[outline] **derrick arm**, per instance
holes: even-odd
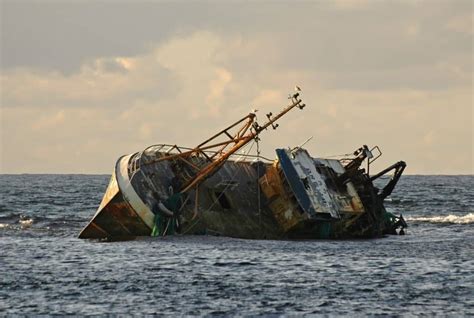
[[[298,97],[301,95],[297,92],[289,97],[292,103],[285,108],[273,118],[271,113],[267,114],[268,121],[264,125],[260,126],[255,120],[256,115],[252,113],[210,138],[193,149],[191,152],[203,153],[203,149],[208,150],[212,148],[220,146],[219,150],[209,159],[213,160],[196,173],[195,177],[185,183],[180,192],[183,193],[188,191],[194,187],[196,187],[207,178],[217,171],[225,162],[229,157],[254,139],[264,130],[271,126],[275,129],[279,126],[275,122],[291,110],[296,107],[302,110],[306,105],[302,104],[302,100]],[[206,145],[210,142],[224,134],[230,139],[225,142],[212,145]],[[248,119],[240,129],[233,136],[229,133],[229,129],[235,127],[242,122]],[[184,154],[177,154],[176,156],[183,156]],[[230,149],[226,148],[233,143]]]
[[[400,161],[396,163],[378,173],[370,178],[371,181],[373,181],[392,170],[396,170],[395,171],[392,177],[388,183],[384,187],[379,195],[379,197],[383,200],[391,194],[394,188],[398,182],[403,172],[406,167],[406,163],[404,161]]]
[[[220,168],[230,156],[253,140],[257,140],[259,134],[271,126],[275,130],[279,125],[274,123],[291,110],[296,107],[302,110],[306,105],[302,103],[299,91],[294,94],[289,96],[290,104],[284,108],[281,112],[274,116],[270,113],[266,115],[268,119],[261,127],[256,121],[256,117],[255,113],[250,113],[234,123],[210,137],[193,148],[185,148],[174,145],[169,150],[158,157],[141,164],[142,165],[148,165],[162,161],[171,161],[180,171],[183,166],[189,172],[184,174],[176,172],[182,179],[178,188],[180,193],[184,193],[196,187]]]
[[[169,160],[177,158],[187,158],[195,156],[203,156],[209,160],[207,161],[212,161],[212,158],[220,151],[217,151],[214,155],[210,156],[206,155],[206,151],[214,150],[219,146],[221,151],[231,143],[236,143],[245,138],[239,132],[249,129],[245,127],[251,127],[254,122],[255,118],[255,114],[251,113],[209,138],[197,146],[193,148],[186,151],[168,155],[163,156],[155,160],[151,161],[145,164],[150,164],[161,161]],[[245,122],[239,130],[233,137],[230,131],[243,122]],[[221,136],[225,136],[229,139],[222,141],[217,141]]]

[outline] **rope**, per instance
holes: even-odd
[[[351,153],[345,153],[347,154],[334,155],[328,156],[324,156],[324,158],[335,158],[346,157],[342,159],[353,159],[353,154]]]

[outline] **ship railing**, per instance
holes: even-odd
[[[130,160],[128,168],[130,177],[132,176],[139,170],[144,156],[156,157],[164,155],[177,154],[187,151],[193,150],[193,148],[183,146],[179,146],[175,144],[155,144],[149,146],[142,151],[135,153]],[[274,161],[261,155],[254,155],[246,153],[235,153],[230,156],[230,160],[237,162],[245,162],[262,161],[266,163],[271,163]],[[201,151],[203,156],[210,160],[218,152],[216,151],[206,150],[208,151]]]
[[[140,151],[140,156],[144,155],[162,153],[166,155],[181,153],[185,151],[195,150],[192,148],[183,146],[179,146],[175,144],[156,144],[150,146],[146,148],[141,152]],[[248,161],[252,161],[255,159],[259,159],[265,161],[269,163],[273,162],[273,160],[268,158],[261,155],[256,155],[241,153],[235,153],[231,155],[231,158],[242,157],[247,157],[252,159]],[[217,151],[206,150],[201,152],[209,156],[213,155],[219,152]]]

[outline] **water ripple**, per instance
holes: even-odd
[[[0,176],[0,267],[5,275],[0,275],[0,313],[11,315],[154,315],[279,316],[350,315],[363,316],[436,315],[459,316],[474,314],[474,273],[473,178],[468,176],[455,177],[415,176],[404,177],[386,206],[391,212],[404,214],[409,224],[407,235],[371,240],[317,241],[267,241],[201,236],[178,236],[162,238],[141,238],[131,241],[104,243],[80,240],[75,237],[94,213],[110,176],[23,176]]]

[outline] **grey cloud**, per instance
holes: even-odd
[[[338,6],[328,1],[306,2],[195,2],[191,3],[131,2],[17,2],[0,0],[1,7],[2,99],[2,133],[4,165],[0,170],[16,172],[77,171],[79,161],[84,171],[108,172],[116,156],[123,153],[138,150],[152,142],[169,142],[192,146],[253,108],[259,108],[262,115],[269,111],[277,111],[287,102],[285,92],[295,84],[302,85],[307,106],[304,113],[288,114],[277,133],[269,132],[262,136],[267,157],[273,155],[273,148],[294,145],[314,134],[313,154],[333,154],[351,150],[360,143],[378,144],[397,153],[386,157],[386,162],[407,158],[413,173],[472,172],[472,34],[464,22],[456,22],[457,17],[472,13],[472,2],[465,1],[370,1],[360,6]],[[116,57],[128,57],[140,64],[136,72],[117,62]],[[457,165],[443,165],[453,152],[466,159]],[[437,155],[435,161],[421,156],[429,151]],[[434,144],[424,143],[424,135],[434,140]],[[77,157],[73,160],[68,156],[77,150]]]
[[[441,27],[448,22],[448,18],[472,10],[472,3],[468,1],[431,1],[427,2],[383,1],[374,1],[358,10],[339,10],[330,1],[308,2],[284,2],[262,3],[231,2],[227,3],[209,2],[176,3],[158,2],[64,2],[2,1],[2,63],[4,67],[23,66],[41,66],[70,71],[81,64],[83,60],[89,57],[116,55],[133,55],[146,51],[148,45],[159,43],[178,33],[188,33],[198,29],[207,28],[219,32],[243,33],[245,37],[260,33],[272,33],[275,38],[282,38],[281,49],[289,48],[296,54],[291,56],[311,65],[331,68],[349,64],[359,68],[391,64],[389,59],[372,59],[372,64],[364,56],[364,52],[386,54],[393,50],[417,58],[418,45],[425,49],[456,49],[461,45],[464,50],[470,49],[465,36],[448,34]],[[412,43],[402,40],[397,32],[407,22],[421,22],[422,42]],[[360,60],[357,64],[353,62],[354,55]]]
[[[414,89],[441,88],[456,85],[470,85],[469,77],[461,75],[453,79],[454,74],[440,74],[437,64],[448,64],[453,68],[463,68],[471,64],[472,48],[472,34],[456,32],[447,29],[446,25],[453,16],[473,12],[469,2],[423,2],[411,5],[393,1],[391,2],[380,2],[363,10],[353,11],[326,11],[322,14],[315,14],[315,20],[309,20],[308,14],[297,24],[299,28],[283,34],[281,41],[282,54],[279,66],[289,69],[298,69],[332,74],[330,82],[331,87],[359,89],[372,89],[410,87]],[[385,77],[399,73],[398,79]],[[352,84],[348,83],[347,78],[353,79]],[[341,77],[340,83],[333,77]],[[426,73],[417,73],[422,68]]]
[[[238,46],[222,63],[237,80],[276,68],[289,72],[296,71],[309,73],[325,88],[363,90],[410,89],[434,90],[471,85],[472,79],[470,72],[472,49],[472,35],[450,30],[445,26],[472,6],[469,2],[371,2],[355,10],[341,10],[326,2],[306,3],[204,3],[120,3],[116,4],[85,2],[60,3],[19,2],[3,1],[2,6],[2,72],[8,76],[16,67],[33,68],[47,68],[65,73],[65,78],[78,73],[86,61],[102,56],[139,56],[175,37],[192,35],[194,29],[206,28],[226,39],[239,35],[244,45],[258,43],[258,47],[248,54],[240,54]],[[180,85],[174,74],[163,67],[156,79],[155,87],[141,87],[137,85],[127,92],[129,99],[157,100],[176,95]],[[83,105],[84,99],[68,98],[47,91],[34,102],[38,105]],[[124,91],[120,91],[111,99],[98,101],[95,105],[122,107]],[[127,72],[119,65],[105,58],[102,67],[105,72]],[[22,98],[14,100],[8,91],[2,101],[5,107],[23,105]]]
[[[158,64],[152,66],[153,70],[148,75],[145,70],[137,73],[130,72],[111,60],[102,60],[100,65],[93,65],[98,63],[85,64],[81,67],[91,67],[92,70],[65,75],[57,72],[40,71],[31,73],[23,69],[6,71],[0,78],[3,92],[1,99],[1,106],[5,108],[60,108],[108,108],[119,112],[129,107],[132,102],[137,100],[155,102],[171,99],[180,92],[180,83],[173,73]],[[101,75],[93,74],[97,70]]]
[[[19,1],[2,1],[1,17],[2,55],[2,68],[9,68],[21,66],[28,66],[53,69],[68,73],[75,71],[86,59],[102,56],[135,55],[149,49],[149,45],[159,43],[175,32],[177,26],[181,25],[185,27],[188,23],[186,14],[182,14],[170,4],[120,2],[55,2]]]

